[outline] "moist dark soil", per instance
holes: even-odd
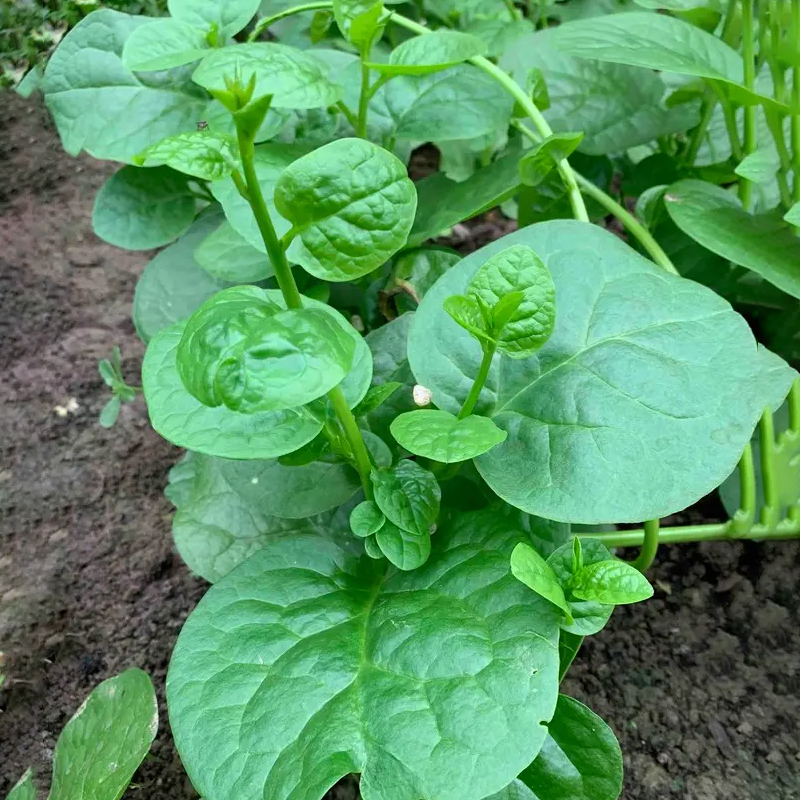
[[[60,729],[96,683],[132,665],[148,670],[159,692],[163,720],[154,748],[135,778],[127,800],[187,800],[197,797],[181,767],[168,730],[162,696],[168,658],[181,624],[207,588],[189,573],[173,549],[170,532],[171,507],[162,494],[167,472],[180,453],[150,430],[142,401],[124,406],[118,426],[107,432],[96,421],[107,396],[95,363],[119,343],[130,380],[135,384],[143,350],[129,319],[133,288],[149,254],[123,252],[95,239],[89,222],[95,192],[114,167],[64,155],[41,103],[4,94],[0,122],[0,651],[4,652],[6,681],[0,693],[0,797],[4,796],[27,767],[34,766],[42,790],[47,788],[53,748]],[[664,547],[652,575],[658,591],[651,602],[618,610],[606,630],[585,644],[563,688],[601,713],[621,739],[626,768],[624,800],[800,800],[800,543],[734,544]],[[459,229],[465,251],[504,232],[500,217],[486,217],[471,237]],[[353,795],[353,782],[337,788],[338,796]]]

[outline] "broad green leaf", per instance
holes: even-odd
[[[560,660],[559,675],[559,681],[563,680],[579,651],[584,639],[583,636],[562,630],[559,640],[559,656]]]
[[[130,669],[103,682],[96,687],[61,732],[55,748],[50,800],[74,800],[78,797],[90,797],[94,800],[118,800],[149,750],[158,728],[158,712],[154,688],[147,674],[139,669]]]
[[[531,69],[539,70],[546,81],[550,106],[543,114],[555,132],[562,133],[579,130],[585,133],[579,151],[590,154],[620,153],[634,146],[647,143],[663,136],[684,132],[699,123],[699,104],[695,102],[666,109],[662,103],[667,88],[662,79],[653,71],[614,63],[605,63],[572,57],[561,50],[554,40],[554,30],[544,30],[518,39],[501,58],[501,65],[523,84]]]
[[[116,422],[120,412],[121,404],[121,400],[118,395],[114,395],[106,404],[103,408],[99,416],[99,423],[103,428],[112,428]]]
[[[275,186],[285,169],[303,154],[304,150],[294,145],[273,142],[256,147],[254,161],[256,173],[278,236],[282,236],[288,232],[290,225],[276,213],[272,199]],[[210,185],[210,189],[223,208],[228,222],[251,246],[263,253],[267,250],[249,203],[239,192],[232,178],[226,178]]]
[[[574,575],[571,585],[571,592],[578,599],[616,605],[637,602],[650,598],[653,594],[653,589],[645,576],[633,566],[618,559],[611,559],[585,566]]]
[[[514,506],[547,519],[588,523],[634,521],[659,517],[686,507],[714,488],[733,470],[762,411],[751,387],[759,371],[756,346],[748,325],[723,299],[696,283],[668,275],[605,230],[573,221],[553,221],[525,228],[479,250],[450,269],[427,294],[414,317],[408,345],[410,364],[418,382],[432,390],[436,406],[456,414],[470,390],[483,356],[481,346],[449,318],[442,305],[447,297],[464,291],[483,264],[511,245],[524,245],[535,251],[552,275],[559,309],[553,334],[540,351],[527,359],[495,359],[476,409],[509,433],[507,440],[475,460],[480,473],[494,491]]]
[[[228,176],[239,167],[239,159],[235,143],[227,138],[206,130],[199,130],[170,137],[149,147],[135,159],[138,164],[151,163],[165,164],[175,170],[208,181],[216,181]]]
[[[33,771],[29,768],[12,788],[7,796],[6,800],[36,800],[36,787],[33,780]]]
[[[298,519],[310,517],[337,507],[347,502],[361,487],[359,476],[351,466],[341,461],[319,460],[300,466],[284,466],[278,460],[252,461],[220,460],[219,467],[221,474],[236,493],[254,510],[264,515],[290,519]]]
[[[479,19],[467,26],[465,30],[483,41],[487,49],[486,56],[492,58],[499,58],[515,40],[534,30],[533,22],[526,19],[522,20],[508,21],[501,19]]]
[[[206,0],[168,0],[168,10],[173,17],[206,31],[213,30],[226,37],[231,37],[242,30],[255,15],[259,8],[260,0]]]
[[[99,237],[118,247],[133,250],[144,250],[162,246],[169,243],[185,232],[195,219],[196,200],[190,194],[186,177],[168,167],[157,167],[153,169],[144,169],[134,166],[125,166],[113,175],[103,184],[96,197],[92,218],[93,229]]]
[[[525,537],[491,515],[469,515],[436,534],[434,551],[425,565],[411,573],[398,572],[365,556],[354,558],[335,543],[318,536],[301,535],[272,542],[212,588],[185,624],[174,652],[167,681],[168,702],[175,741],[192,782],[207,800],[262,800],[265,796],[315,800],[346,773],[361,772],[361,792],[365,800],[479,800],[503,788],[534,759],[546,735],[545,723],[556,711],[558,662],[556,610],[512,578],[508,563],[512,547]],[[443,734],[458,745],[439,752]]]
[[[368,391],[364,398],[354,410],[354,413],[357,417],[367,415],[379,407],[395,393],[399,389],[402,387],[402,383],[394,381],[389,383],[373,386]]]
[[[665,195],[665,204],[671,218],[682,231],[712,252],[759,274],[771,283],[796,298],[800,298],[800,241],[782,222],[777,214],[752,215],[745,211],[731,193],[719,187],[697,180],[684,180],[670,186]]]
[[[371,272],[387,260],[405,244],[416,211],[416,192],[402,162],[385,150],[367,141],[347,138],[331,143],[297,160],[286,168],[276,185],[274,199],[278,212],[292,223],[295,236],[288,250],[288,257],[320,279],[335,281],[351,280]]]
[[[186,389],[206,406],[216,407],[222,405],[242,413],[275,411],[304,405],[320,397],[341,382],[352,366],[356,341],[331,313],[320,308],[281,309],[259,287],[241,286],[224,290],[206,301],[187,322],[177,353],[177,369]]]
[[[473,277],[468,286],[468,296],[476,300],[486,308],[492,309],[508,294],[522,291],[523,299],[501,330],[492,332],[500,349],[512,358],[525,358],[540,349],[550,337],[553,331],[556,315],[556,296],[555,287],[547,267],[532,249],[523,245],[516,245],[507,248],[488,259]]]
[[[758,149],[744,158],[738,165],[735,170],[736,174],[745,179],[754,183],[761,184],[766,183],[774,179],[775,174],[779,167],[777,155],[774,151],[766,149]]]
[[[205,32],[188,23],[171,18],[155,19],[137,28],[126,41],[122,53],[122,62],[124,69],[132,71],[152,71],[170,69],[200,60],[209,53],[209,45]]]
[[[517,512],[519,518],[518,525],[527,532],[535,549],[546,558],[562,545],[572,539],[572,526],[567,523],[556,522],[520,512]]]
[[[260,42],[248,44],[239,44],[214,51],[203,60],[193,73],[193,80],[208,90],[226,91],[225,77],[232,79],[238,73],[245,84],[255,75],[254,100],[272,94],[272,104],[277,108],[301,109],[323,107],[336,103],[341,98],[341,90],[329,80],[323,67],[316,59],[297,49],[272,42]]]
[[[197,122],[203,119],[210,100],[179,72],[169,72],[138,76],[123,67],[121,57],[126,39],[140,26],[151,22],[150,18],[127,15],[110,9],[98,9],[82,19],[62,41],[49,60],[42,88],[48,108],[53,116],[65,150],[73,156],[84,150],[95,158],[126,162],[150,145],[171,135],[196,129]]]
[[[240,414],[222,406],[213,408],[203,405],[186,390],[179,376],[176,365],[177,350],[186,324],[183,320],[159,331],[149,343],[142,369],[143,388],[152,425],[159,434],[174,444],[209,455],[235,459],[270,459],[296,450],[316,437],[323,428],[323,421],[304,407],[251,414]]]
[[[551,135],[533,146],[522,158],[519,163],[520,175],[523,183],[530,186],[537,186],[557,165],[562,160],[569,157],[579,145],[583,137],[583,133],[563,133]]]
[[[386,519],[383,513],[374,501],[364,501],[355,507],[351,513],[349,520],[351,529],[354,534],[360,538],[366,538],[376,533],[386,521]]]
[[[475,458],[505,440],[507,434],[486,417],[472,416],[460,419],[448,412],[430,409],[407,412],[397,417],[391,425],[391,432],[400,445],[413,454],[446,463],[455,463]]]
[[[570,605],[565,596],[561,585],[553,569],[541,555],[532,547],[523,543],[519,543],[512,553],[510,562],[512,574],[520,581],[532,590],[559,608],[564,614],[569,625],[574,622]]]
[[[333,10],[325,9],[320,9],[314,13],[310,27],[309,34],[311,40],[313,44],[318,44],[326,37],[334,19]]]
[[[356,47],[359,52],[368,55],[374,42],[379,38],[383,28],[380,19],[384,12],[383,3],[379,0],[334,0],[333,5],[334,15],[338,26],[343,36]]]
[[[228,469],[230,464],[274,464],[278,462],[232,462],[191,453],[170,472],[170,484],[173,480],[189,482],[180,491],[178,509],[173,520],[172,530],[176,548],[190,569],[213,584],[258,550],[279,538],[304,533],[330,534],[332,527],[332,513],[322,513],[302,519],[284,519],[271,515],[240,490],[248,476]],[[260,485],[261,490],[272,493],[269,485]],[[357,476],[353,492],[359,486]],[[304,468],[281,468],[287,470]]]
[[[771,98],[746,89],[742,84],[744,67],[742,57],[721,39],[681,19],[668,15],[636,12],[625,14],[618,14],[566,23],[553,30],[553,43],[562,52],[571,56],[696,76],[723,82],[735,101],[748,105],[763,104],[775,110],[786,111],[786,107]]]
[[[452,181],[439,171],[417,183],[418,206],[415,220],[408,238],[408,246],[418,246],[428,239],[435,237],[454,225],[502,203],[514,194],[520,183],[518,163],[519,154],[510,154],[480,170],[463,182]]]
[[[375,497],[375,501],[388,520],[404,530],[420,536],[428,535],[438,515],[441,497],[441,491],[434,474],[412,461],[404,458],[396,466],[385,469],[373,468],[371,476]]]
[[[538,755],[531,765],[521,773],[520,780],[532,790],[536,800],[616,800],[621,795],[623,780],[623,766],[621,750],[614,733],[601,718],[581,703],[560,693],[554,717],[547,725],[548,735]]]
[[[493,132],[501,125],[506,125],[510,117],[513,104],[512,99],[494,79],[470,65],[460,65],[447,70],[420,76],[401,76],[391,81],[385,88],[383,97],[394,128],[393,133],[398,140],[423,141],[441,141],[469,139]]]
[[[14,88],[14,92],[20,96],[26,99],[30,98],[33,94],[41,89],[44,76],[44,71],[42,65],[37,64],[29,70]]]
[[[137,284],[134,299],[133,317],[137,332],[146,343],[161,330],[189,316],[209,297],[229,285],[224,281],[213,277],[200,267],[194,256],[195,248],[219,225],[222,218],[221,214],[210,211],[200,215],[188,231],[179,240],[162,251],[148,263]]]
[[[546,561],[555,572],[562,587],[567,587],[566,593],[570,603],[574,622],[570,624],[562,623],[562,630],[574,635],[585,636],[598,633],[608,621],[614,609],[614,605],[593,601],[582,600],[574,596],[568,589],[576,574],[576,567],[572,542],[568,541],[552,552]],[[601,542],[591,539],[583,539],[581,544],[583,567],[609,560],[613,556]]]
[[[208,274],[221,280],[236,283],[250,283],[262,281],[273,275],[273,269],[268,256],[251,245],[233,228],[229,222],[226,221],[202,240],[194,252],[194,259]]]
[[[783,216],[783,220],[796,227],[800,227],[800,203],[795,203]]]
[[[461,259],[460,255],[448,249],[432,247],[425,247],[401,253],[396,259],[385,291],[393,298],[395,305],[400,312],[414,310],[424,295],[437,279]],[[419,220],[419,206],[417,217]]]
[[[384,558],[384,556],[377,543],[376,536],[373,534],[363,539],[364,551],[369,558],[380,561]]]
[[[428,559],[431,552],[431,535],[427,532],[421,535],[403,530],[387,519],[383,524],[374,534],[375,540],[382,554],[397,568],[404,571],[410,571],[420,568]]]
[[[476,56],[484,55],[487,49],[482,40],[468,33],[458,31],[441,29],[432,32],[426,35],[409,38],[392,50],[388,63],[370,63],[371,67],[386,75],[420,75],[440,71],[456,65]]]
[[[286,109],[278,109],[270,106],[260,126],[255,133],[253,141],[257,144],[262,143],[277,137],[286,129],[296,112]],[[208,124],[208,130],[215,133],[237,139],[236,125],[232,114],[221,102],[215,102],[209,105],[204,121]]]

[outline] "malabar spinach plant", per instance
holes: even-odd
[[[600,632],[616,605],[644,600],[654,591],[644,576],[660,542],[800,536],[800,385],[790,364],[797,338],[780,320],[800,295],[800,213],[800,2],[640,1],[640,11],[587,0],[562,4],[432,0],[410,6],[371,0],[319,0],[292,7],[258,0],[170,0],[168,17],[155,19],[102,10],[91,14],[67,36],[46,67],[43,90],[66,150],[122,163],[97,196],[93,227],[103,239],[132,250],[164,247],[146,267],[135,292],[134,322],[147,347],[141,383],[154,429],[188,452],[169,474],[175,544],[191,569],[213,584],[178,638],[167,681],[171,724],[186,770],[205,800],[318,799],[343,775],[359,772],[365,800],[615,799],[621,791],[622,761],[614,735],[589,709],[558,691],[584,636]],[[465,257],[432,240],[498,205],[519,229]],[[659,521],[721,486],[732,517],[727,523],[660,529]],[[122,381],[118,358],[100,367],[114,394],[106,423],[137,390]],[[441,169],[413,183],[408,161],[423,142],[436,145]],[[608,548],[643,545],[636,562],[621,561]],[[595,223],[611,216],[626,229],[629,243]],[[773,348],[758,343],[736,305]],[[774,412],[788,411],[777,436]]]

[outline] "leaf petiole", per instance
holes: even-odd
[[[487,379],[495,351],[497,346],[493,343],[486,343],[484,346],[484,352],[482,361],[477,375],[469,393],[461,409],[457,415],[457,419],[463,419],[471,414],[475,407]]]

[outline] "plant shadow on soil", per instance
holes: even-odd
[[[149,254],[122,252],[94,238],[89,220],[95,192],[114,166],[64,155],[41,102],[4,94],[0,132],[0,540],[0,651],[5,652],[7,681],[0,694],[0,798],[31,765],[42,789],[48,786],[53,746],[62,727],[96,683],[132,665],[149,671],[158,689],[162,719],[157,741],[125,798],[188,800],[195,797],[169,736],[163,693],[169,655],[181,625],[206,588],[190,574],[173,549],[170,532],[171,507],[162,494],[168,470],[180,453],[150,430],[142,401],[124,407],[117,427],[107,432],[96,421],[107,396],[95,363],[120,344],[128,376],[134,381],[144,349],[129,320],[134,284]],[[606,630],[585,644],[563,688],[601,714],[618,734],[626,759],[625,800],[800,800],[800,543],[768,544],[717,544],[663,548],[652,577],[658,589],[652,602],[618,610]],[[335,786],[330,797],[353,798],[357,785],[352,779]],[[478,236],[491,239],[491,216]],[[78,409],[59,416],[71,397]],[[476,247],[474,239],[459,243],[465,251]]]

